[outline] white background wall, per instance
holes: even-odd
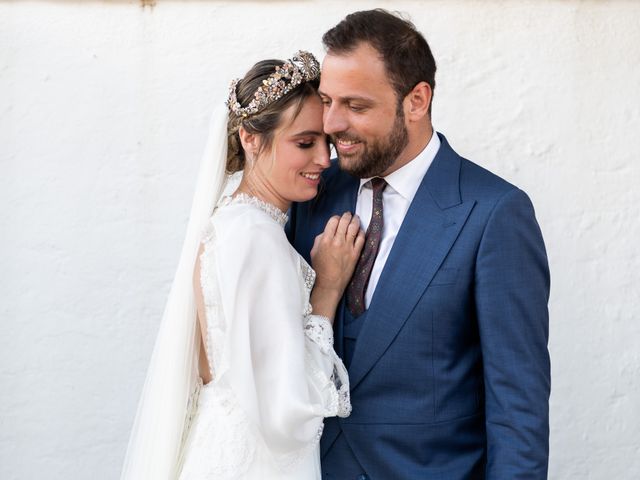
[[[179,253],[209,113],[226,92],[228,82],[262,57],[287,57],[301,47],[322,55],[320,35],[351,11],[379,6],[408,12],[429,41],[439,64],[433,121],[458,152],[519,185],[532,196],[546,241],[552,270],[551,341],[553,376],[550,479],[640,479],[640,257],[637,244],[640,233],[640,3],[621,1],[350,1],[159,1],[153,9],[132,1],[0,2],[0,479],[117,479],[160,315]]]

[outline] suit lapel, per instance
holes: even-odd
[[[473,201],[462,203],[459,190],[460,158],[449,146],[444,137],[440,136],[441,146],[433,162],[418,189],[399,231],[378,283],[368,310],[368,316],[357,341],[351,366],[349,370],[351,389],[355,388],[387,348],[399,332],[445,258],[457,237],[474,205]]]

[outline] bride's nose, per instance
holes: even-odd
[[[328,143],[324,142],[318,142],[321,144],[317,150],[316,154],[314,158],[314,163],[319,166],[326,169],[330,166],[329,147]]]

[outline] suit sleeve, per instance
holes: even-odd
[[[476,278],[476,304],[483,359],[484,375],[487,442],[487,480],[546,479],[548,464],[550,365],[547,343],[549,322],[548,305],[550,279],[547,258],[542,236],[530,200],[524,192],[514,189],[505,194],[498,202],[488,220],[478,251]]]

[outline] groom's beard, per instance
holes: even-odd
[[[391,167],[400,154],[406,147],[408,143],[408,132],[405,124],[402,103],[397,107],[394,123],[390,132],[386,137],[374,140],[369,143],[357,136],[346,133],[340,133],[330,136],[334,143],[339,139],[361,142],[364,148],[361,153],[350,155],[338,154],[340,169],[358,178],[368,178],[380,175]]]

